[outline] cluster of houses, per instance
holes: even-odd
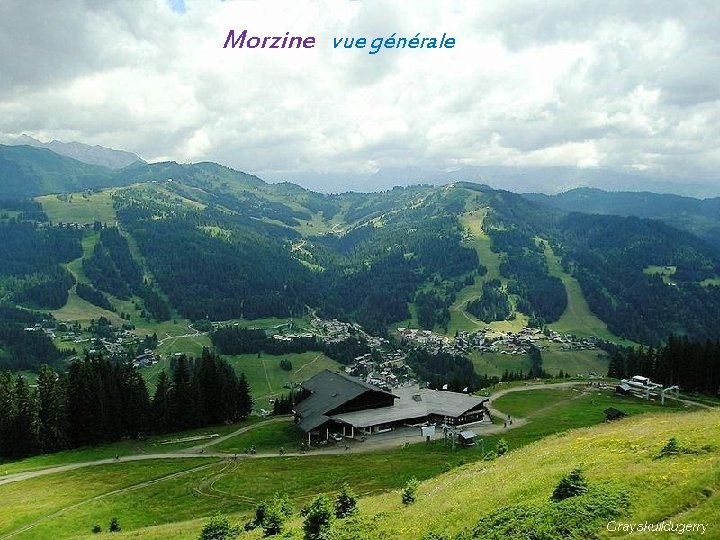
[[[159,359],[151,349],[145,349],[142,353],[136,356],[132,361],[132,365],[135,367],[149,367],[158,363]]]
[[[541,349],[545,348],[551,343],[561,344],[561,349],[566,351],[577,350],[588,350],[597,348],[599,340],[593,337],[580,338],[550,330],[547,335],[537,328],[525,327],[518,332],[506,332],[494,330],[489,327],[471,332],[459,331],[454,339],[428,330],[405,328],[399,327],[396,333],[400,339],[414,344],[432,353],[447,352],[464,355],[474,351],[482,353],[495,353],[507,355],[520,355],[527,354],[530,347],[534,346]]]
[[[314,334],[328,343],[341,342],[353,336],[361,336],[366,338],[370,337],[364,331],[361,326],[356,323],[347,323],[336,319],[326,320],[315,317],[310,322]]]
[[[390,352],[384,352],[378,351],[380,355],[379,359],[369,353],[355,358],[353,362],[344,368],[346,374],[360,379],[367,383],[378,387],[384,390],[389,390],[410,385],[417,383],[410,369],[405,363],[405,355],[400,349]]]
[[[42,326],[47,321],[43,321],[43,323],[37,323],[33,326],[24,327],[24,331],[29,332],[42,332],[46,335],[51,339],[55,339],[56,335],[53,329]]]
[[[455,343],[452,338],[435,333],[429,330],[406,328],[399,327],[397,330],[398,337],[402,340],[412,342],[431,353],[435,354],[446,351],[452,351],[455,347]]]

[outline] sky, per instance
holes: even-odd
[[[646,173],[679,182],[720,180],[720,1],[574,1],[470,0],[466,1],[306,0],[56,0],[50,1],[0,0],[0,141],[25,133],[41,140],[77,141],[131,151],[147,160],[214,161],[264,177],[293,179],[293,175],[367,174],[394,168],[428,168],[445,171],[476,166],[563,166]],[[384,49],[372,55],[365,49],[333,48],[333,38],[413,37],[419,32],[421,37],[454,36],[453,49]],[[314,49],[223,49],[230,29],[254,36],[314,36]]]

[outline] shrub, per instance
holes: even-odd
[[[121,527],[116,517],[113,517],[110,522],[109,527],[109,531],[112,532],[119,532],[121,531]]]
[[[261,524],[263,530],[264,536],[270,536],[282,533],[285,517],[278,506],[273,504],[267,507],[264,518]]]
[[[503,438],[501,438],[498,442],[496,448],[496,450],[497,456],[501,456],[508,452],[508,445],[507,441]]]
[[[333,505],[329,498],[324,495],[320,495],[313,500],[310,504],[303,509],[302,514],[305,518],[303,525],[304,535],[304,540],[326,540],[329,538],[332,521],[334,518],[334,510]]]
[[[92,528],[92,532],[95,534],[101,533],[102,532],[102,528],[99,524],[95,524]]]
[[[357,496],[350,490],[348,485],[344,484],[335,500],[335,516],[338,518],[344,518],[352,515],[357,512]]]
[[[209,522],[204,526],[199,537],[199,540],[234,540],[240,533],[240,528],[236,526],[231,526],[227,517],[223,515],[217,514],[210,518]]]
[[[271,502],[263,501],[256,508],[254,520],[245,524],[245,530],[252,530],[258,527],[262,527],[265,536],[270,536],[281,533],[284,521],[288,517],[292,515],[293,511],[293,507],[291,502],[286,494],[276,494]]]
[[[286,371],[292,371],[293,367],[292,363],[290,360],[286,359],[282,359],[279,364],[280,368]]]
[[[415,502],[417,498],[417,492],[420,484],[418,480],[413,477],[408,480],[405,486],[402,491],[402,500],[403,504],[407,505],[411,504]]]
[[[570,474],[562,479],[553,492],[551,499],[557,502],[572,497],[584,494],[587,490],[587,482],[582,473],[581,469],[577,468],[570,472]]]
[[[676,455],[681,453],[681,448],[676,438],[672,436],[661,450],[660,455],[662,457],[672,455]]]
[[[493,461],[497,459],[498,455],[495,451],[491,451],[486,453],[483,457],[483,461]]]
[[[530,538],[538,540],[553,540],[559,538],[596,538],[599,530],[610,520],[625,513],[630,505],[628,495],[621,491],[593,491],[555,503],[548,502],[535,505],[521,504],[502,508],[481,518],[473,529],[464,531],[455,537],[465,539],[502,540],[526,540]]]

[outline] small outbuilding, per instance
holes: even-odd
[[[458,434],[458,443],[463,446],[475,446],[475,439],[476,435],[473,431],[469,430],[464,430]]]
[[[629,395],[631,392],[631,387],[626,383],[620,383],[622,384],[618,384],[615,388],[615,392],[618,394],[623,395]]]

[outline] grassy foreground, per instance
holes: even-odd
[[[610,485],[627,492],[631,500],[629,511],[617,519],[640,524],[646,520],[652,523],[670,519],[685,522],[703,522],[710,527],[707,538],[719,538],[720,526],[716,520],[720,506],[720,411],[704,411],[680,415],[663,415],[641,416],[548,438],[515,451],[493,462],[480,462],[457,469],[422,485],[418,502],[410,507],[402,507],[399,495],[364,498],[361,504],[361,517],[344,525],[339,538],[379,539],[384,538],[421,538],[430,531],[453,533],[473,526],[480,517],[513,503],[546,504],[558,481],[574,467],[582,467],[591,485],[602,486]],[[681,444],[695,452],[657,459],[661,449],[671,437],[677,437]],[[601,537],[611,536],[602,525],[596,532]],[[654,534],[653,538],[670,537]]]
[[[3,507],[0,511],[0,539],[13,532],[12,538],[103,538],[89,531],[97,523],[106,531],[111,517],[117,517],[124,530],[108,538],[196,538],[206,518],[217,510],[230,514],[235,521],[247,521],[257,503],[277,492],[287,492],[297,511],[317,493],[335,493],[343,481],[363,496],[361,513],[357,520],[356,538],[376,538],[363,530],[368,521],[380,520],[388,538],[396,538],[395,524],[385,518],[414,523],[413,507],[402,509],[396,492],[412,475],[425,482],[417,508],[421,508],[432,492],[440,505],[448,495],[437,488],[456,476],[443,474],[460,466],[468,477],[466,488],[472,498],[495,486],[487,483],[487,473],[505,463],[514,470],[503,473],[517,482],[505,501],[520,501],[526,470],[546,466],[532,463],[532,451],[521,448],[545,448],[545,443],[557,445],[557,463],[548,469],[550,477],[558,467],[585,463],[585,457],[567,452],[559,441],[576,439],[577,431],[561,437],[557,432],[603,422],[602,410],[608,406],[616,406],[630,415],[668,410],[681,411],[683,406],[668,407],[581,388],[555,387],[511,393],[495,400],[494,406],[517,417],[524,416],[530,421],[521,427],[484,437],[484,451],[493,450],[501,437],[506,439],[512,452],[494,463],[481,462],[482,448],[453,449],[438,442],[366,453],[350,452],[337,454],[273,457],[234,460],[210,459],[157,460],[142,462],[123,462],[89,467],[0,486]],[[209,448],[232,453],[255,443],[260,453],[277,450],[279,444],[286,444],[293,435],[289,423],[270,422]],[[694,414],[668,415],[661,411],[661,417],[642,415],[638,419],[665,427],[685,442],[684,422]],[[21,471],[54,464],[79,461],[82,455],[54,455],[6,465]],[[634,430],[633,418],[616,425],[629,427],[613,436],[630,444],[645,444]],[[108,454],[108,448],[86,453],[88,460]],[[717,434],[718,415],[705,431]],[[469,508],[484,512],[485,506],[469,500]],[[517,467],[511,463],[526,452],[531,452]],[[299,538],[299,521],[290,537]],[[688,477],[695,478],[696,470],[688,469]],[[418,538],[409,533],[396,537]],[[454,489],[460,490],[460,476]],[[618,464],[618,472],[627,465]],[[611,454],[608,463],[617,457]]]
[[[104,509],[99,503],[67,517],[68,523],[55,523],[54,531],[69,532],[70,520],[90,522],[118,514],[122,524],[124,512],[131,512],[125,522],[135,525],[142,514],[145,522],[159,517],[152,503],[164,493],[170,500],[165,503],[166,521],[172,516],[178,521],[115,534],[107,538],[195,539],[206,520],[197,517],[200,510],[210,514],[214,508],[232,513],[232,521],[245,522],[250,514],[239,509],[253,506],[244,489],[270,497],[274,487],[296,493],[296,506],[318,492],[334,493],[340,480],[361,481],[356,490],[361,493],[358,516],[335,522],[333,531],[337,540],[424,539],[431,531],[443,539],[474,526],[480,518],[519,502],[540,507],[551,505],[549,498],[558,481],[574,467],[581,467],[592,488],[619,490],[628,495],[631,505],[616,518],[620,521],[636,523],[668,521],[705,523],[709,528],[704,538],[718,538],[720,530],[716,517],[720,506],[720,411],[704,411],[681,414],[662,413],[636,416],[620,421],[551,436],[513,451],[493,462],[478,461],[463,465],[457,459],[462,453],[433,456],[437,476],[423,481],[416,504],[403,506],[398,489],[414,468],[409,463],[419,461],[431,467],[420,446],[409,451],[401,461],[387,453],[371,455],[378,464],[369,470],[364,456],[329,456],[321,462],[292,458],[254,460],[252,471],[240,465],[231,473],[214,476],[202,471],[129,497],[116,497]],[[688,453],[657,458],[669,438],[676,436]],[[296,513],[281,538],[302,539],[302,522]],[[619,537],[607,531],[605,521],[597,526],[592,537]],[[372,493],[388,477],[397,491]],[[74,529],[79,538],[104,538],[79,527]],[[295,492],[298,477],[307,475],[307,486],[299,493]],[[261,538],[261,531],[241,534],[242,539]],[[655,533],[637,538],[675,538]],[[214,505],[200,494],[216,495]],[[201,507],[192,512],[186,506],[191,503]],[[267,486],[284,478],[284,484]],[[20,536],[20,538],[39,538],[43,536]],[[49,533],[51,528],[36,531]]]

